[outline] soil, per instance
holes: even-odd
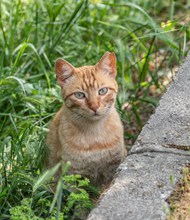
[[[175,190],[171,196],[169,197],[167,202],[169,203],[170,207],[170,213],[168,217],[167,216],[167,220],[189,220],[190,218],[190,165],[189,165],[182,170],[183,176],[183,177],[177,185]]]

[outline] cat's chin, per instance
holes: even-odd
[[[104,111],[98,111],[97,113],[89,112],[90,111],[85,111],[75,112],[75,114],[79,117],[75,117],[79,119],[79,122],[82,118],[82,121],[86,121],[84,120],[91,121],[98,121],[103,119],[107,117],[109,114],[111,110],[111,107],[108,108]]]
[[[89,120],[93,121],[97,121],[105,118],[110,112],[111,108],[108,108],[107,110],[100,113],[101,112],[97,113],[94,113],[89,116],[88,117]]]
[[[105,117],[105,115],[95,114],[90,117],[89,118],[90,120],[95,121],[101,120],[101,119]]]
[[[97,121],[101,120],[106,117],[107,114],[93,114],[89,115],[84,115],[82,116],[86,119],[84,120],[93,121]]]

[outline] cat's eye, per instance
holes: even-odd
[[[81,99],[85,98],[85,94],[82,92],[75,92],[74,95],[77,99]]]
[[[100,89],[98,93],[100,94],[98,95],[104,95],[108,92],[108,88],[107,87],[103,87],[105,88]]]

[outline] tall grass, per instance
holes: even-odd
[[[56,58],[63,57],[76,66],[95,64],[106,50],[113,51],[117,54],[118,66],[118,82],[121,90],[118,96],[118,108],[125,124],[130,124],[130,128],[125,130],[126,139],[135,140],[143,125],[143,117],[140,113],[145,106],[156,106],[158,101],[155,91],[153,96],[150,92],[152,85],[159,94],[164,90],[163,82],[164,70],[169,70],[181,63],[189,48],[190,29],[188,21],[187,4],[177,1],[165,1],[161,0],[153,1],[122,1],[68,0],[64,1],[58,0],[37,1],[31,0],[1,0],[0,7],[0,111],[0,219],[13,219],[9,211],[23,201],[28,204],[24,199],[37,197],[53,198],[51,193],[45,188],[34,195],[33,188],[43,172],[43,161],[45,145],[44,141],[49,121],[61,105],[62,101],[59,88],[56,83],[54,71],[54,62]],[[128,102],[131,107],[131,111],[122,111],[122,105]],[[40,214],[35,206],[34,211],[35,215],[43,218],[44,214]],[[161,62],[156,61],[161,56]],[[163,21],[165,25],[160,26]],[[135,126],[135,131],[131,130]],[[166,23],[169,19],[171,22]]]

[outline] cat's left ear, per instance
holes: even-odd
[[[115,78],[117,73],[116,66],[116,57],[114,53],[112,52],[106,52],[97,64],[96,63],[97,68],[101,70],[106,74],[110,75],[110,76]]]

